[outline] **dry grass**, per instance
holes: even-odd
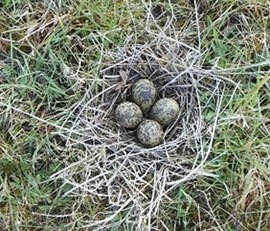
[[[94,200],[106,200],[105,209],[107,216],[102,220],[85,221],[85,227],[98,226],[100,230],[104,230],[107,226],[115,225],[116,218],[119,223],[130,223],[131,227],[141,230],[153,228],[158,230],[166,226],[160,217],[160,202],[170,200],[170,192],[181,184],[202,176],[216,177],[215,173],[209,172],[204,166],[209,157],[219,117],[222,113],[223,98],[226,81],[214,74],[214,70],[205,75],[193,61],[185,59],[192,56],[193,50],[187,55],[183,52],[184,47],[178,44],[178,49],[176,44],[162,34],[152,39],[152,44],[137,46],[122,50],[118,53],[114,54],[115,62],[105,67],[101,72],[102,76],[102,90],[96,95],[88,91],[83,100],[77,108],[77,116],[70,131],[80,132],[81,136],[63,133],[64,137],[70,137],[71,141],[75,145],[81,144],[85,151],[82,156],[78,156],[78,162],[69,163],[66,169],[54,175],[53,179],[60,179],[74,187],[66,195],[76,195],[80,194],[90,196]],[[121,129],[114,120],[113,114],[116,104],[129,98],[128,93],[133,82],[140,77],[148,77],[158,86],[159,96],[170,96],[178,100],[181,106],[181,113],[177,121],[173,125],[166,129],[164,138],[165,142],[157,147],[149,149],[141,147],[136,140],[134,132]],[[208,103],[216,102],[216,108],[211,123],[207,123],[202,115],[208,108]],[[173,62],[157,57],[161,53],[171,61],[171,56],[182,52],[177,56],[178,62]],[[79,182],[73,176],[78,174],[84,175]],[[207,101],[200,100],[206,93],[208,97]],[[121,61],[116,57],[122,57]]]

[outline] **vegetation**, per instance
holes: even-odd
[[[257,230],[270,231],[270,46],[270,9],[268,0],[231,0],[211,1],[202,7],[191,1],[182,0],[170,1],[81,0],[67,1],[2,0],[0,11],[0,230],[188,230]],[[152,77],[171,96],[181,99],[183,116],[175,128],[167,132],[169,141],[158,148],[148,150],[136,145],[130,134],[119,129],[112,117],[113,105],[127,95],[130,85],[138,73],[143,76],[153,73]]]

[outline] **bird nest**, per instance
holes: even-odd
[[[193,47],[164,36],[154,36],[150,44],[136,45],[126,47],[104,54],[107,60],[103,68],[99,79],[95,80],[76,109],[76,117],[72,130],[78,133],[69,141],[83,147],[84,153],[78,153],[77,160],[71,162],[67,168],[56,174],[54,178],[60,178],[67,184],[72,185],[72,189],[65,195],[87,197],[96,202],[102,207],[104,212],[93,217],[85,215],[81,217],[81,227],[89,227],[94,230],[105,230],[111,228],[123,227],[127,230],[139,230],[154,229],[161,230],[166,226],[159,216],[162,202],[170,200],[170,193],[182,183],[203,175],[212,176],[204,168],[209,156],[214,137],[217,119],[219,115],[222,98],[222,90],[226,81],[211,70],[206,70],[200,67],[199,60],[200,53]],[[158,92],[158,98],[167,97],[172,97],[179,103],[181,110],[177,120],[164,130],[164,143],[152,148],[145,148],[137,141],[134,130],[129,130],[119,127],[114,118],[114,110],[119,103],[129,100],[132,85],[141,78],[149,78],[155,85]],[[211,118],[206,118],[210,111],[214,112]]]

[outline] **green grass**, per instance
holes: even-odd
[[[86,147],[81,131],[74,130],[78,108],[87,97],[98,94],[105,85],[100,76],[101,69],[113,62],[113,58],[105,55],[122,47],[127,47],[137,44],[150,44],[153,38],[149,30],[158,32],[164,30],[167,36],[171,31],[165,26],[172,13],[175,17],[172,24],[175,30],[187,31],[184,39],[190,41],[196,46],[200,43],[200,62],[197,69],[213,75],[217,73],[227,81],[237,83],[225,85],[220,114],[217,121],[217,127],[209,157],[202,168],[216,177],[199,176],[186,181],[173,188],[160,203],[160,208],[154,223],[172,230],[257,230],[266,231],[270,229],[270,128],[269,124],[270,112],[270,53],[268,44],[270,39],[269,6],[268,1],[210,1],[215,5],[199,18],[200,29],[200,42],[197,37],[194,9],[184,1],[176,1],[171,4],[161,1],[155,1],[154,7],[158,5],[165,11],[164,16],[155,21],[147,17],[144,4],[139,1],[71,1],[61,1],[57,4],[47,1],[30,1],[6,0],[0,2],[0,179],[0,230],[73,230],[77,228],[87,229],[87,221],[94,218],[98,221],[109,217],[106,200],[99,200],[94,196],[89,196],[86,191],[73,191],[74,183],[83,184],[85,172],[76,164],[85,159],[87,164]],[[121,220],[129,216],[129,209],[122,211],[114,217],[110,230],[131,230],[137,219],[131,216],[126,224],[122,224]],[[206,92],[201,102],[208,106],[203,115],[210,124],[214,123],[217,101]],[[65,172],[66,181],[53,174]],[[154,179],[149,172],[150,179],[144,178],[151,185]]]

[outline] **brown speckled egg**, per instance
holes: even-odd
[[[166,126],[175,121],[178,116],[180,112],[180,107],[178,103],[178,102],[171,98],[162,98],[155,103],[151,109],[150,114],[150,118],[158,122],[163,126]]]
[[[131,97],[132,95],[132,100],[138,105],[139,105],[143,112],[143,113],[147,113],[155,101],[156,99],[157,91],[154,85],[150,80],[146,79],[141,79],[135,83],[132,88]]]
[[[123,102],[116,107],[115,112],[115,119],[119,124],[120,126],[125,128],[132,129],[136,128],[142,120],[143,115],[141,110],[139,106],[132,102]]]
[[[142,144],[147,147],[153,147],[158,145],[162,142],[163,134],[163,130],[160,124],[157,122],[156,121],[147,119],[148,120],[145,120],[138,126],[137,131],[137,135],[138,141]]]

